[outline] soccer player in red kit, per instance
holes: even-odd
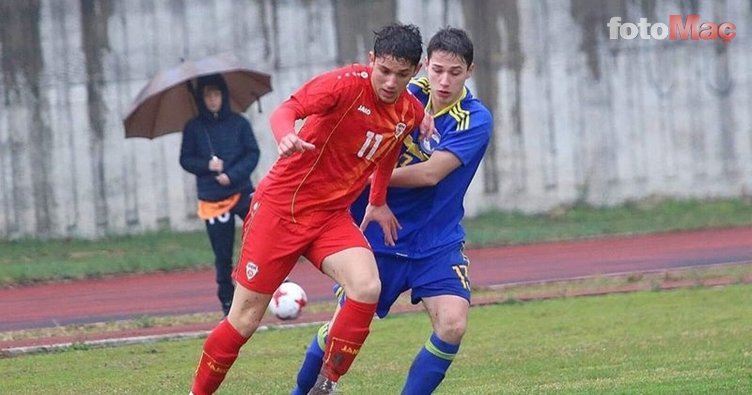
[[[407,83],[419,72],[423,38],[415,25],[392,24],[376,32],[373,51],[369,53],[369,65],[352,65],[321,74],[302,86],[272,113],[270,120],[280,157],[258,186],[243,227],[242,251],[235,274],[237,285],[229,315],[215,327],[206,339],[192,387],[192,394],[200,395],[213,393],[220,385],[242,347],[256,330],[266,310],[272,294],[284,280],[300,257],[305,257],[324,273],[343,286],[349,298],[330,330],[321,373],[310,394],[331,394],[340,376],[346,373],[367,337],[381,288],[375,259],[368,243],[349,213],[349,207],[364,188],[372,174],[369,203],[361,228],[373,221],[378,222],[384,231],[385,243],[393,245],[399,224],[386,203],[386,189],[403,141],[424,118],[422,104],[406,90]],[[294,126],[297,119],[307,120],[297,134]]]

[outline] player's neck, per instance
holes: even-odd
[[[428,105],[427,112],[431,115],[435,115],[440,114],[444,112],[449,108],[455,104],[457,100],[452,100],[447,103],[440,103],[438,104],[432,99],[429,106]]]
[[[430,93],[429,98],[427,112],[433,116],[437,116],[442,114],[447,111],[461,101],[465,95],[466,91],[464,87],[459,94],[455,97],[442,103],[438,103],[435,96]]]

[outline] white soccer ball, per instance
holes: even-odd
[[[269,310],[278,318],[284,320],[289,320],[297,318],[301,313],[303,308],[307,303],[307,297],[305,292],[301,286],[293,282],[288,281],[281,284],[277,290],[273,294],[269,306]]]

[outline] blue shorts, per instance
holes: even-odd
[[[443,295],[455,295],[463,298],[470,302],[471,292],[468,274],[469,260],[464,254],[462,243],[455,246],[425,258],[416,259],[376,253],[376,260],[382,285],[381,295],[378,302],[377,315],[383,319],[388,313],[391,307],[404,291],[411,289],[411,304],[418,304],[422,298]]]

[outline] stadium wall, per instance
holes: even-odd
[[[546,0],[535,1],[387,0],[365,1],[255,0],[173,0],[160,2],[99,0],[0,1],[0,239],[33,238],[90,238],[160,229],[189,230],[203,228],[195,213],[195,180],[178,166],[179,133],[152,140],[125,139],[121,120],[135,96],[154,73],[188,59],[229,51],[272,75],[274,90],[246,112],[262,148],[261,162],[253,177],[256,182],[266,172],[276,156],[267,120],[270,110],[313,74],[347,63],[364,61],[375,28],[394,20],[418,24],[426,40],[442,25],[465,27],[475,40],[477,69],[470,88],[492,108],[496,122],[493,143],[465,202],[469,216],[494,208],[534,213],[579,202],[604,206],[655,196],[683,198],[734,197],[748,195],[752,189],[752,51],[749,32],[752,25],[752,3],[745,0],[654,1]],[[606,23],[616,15],[624,22],[668,22],[670,14],[699,14],[702,21],[736,23],[738,35],[731,41],[610,39]]]

